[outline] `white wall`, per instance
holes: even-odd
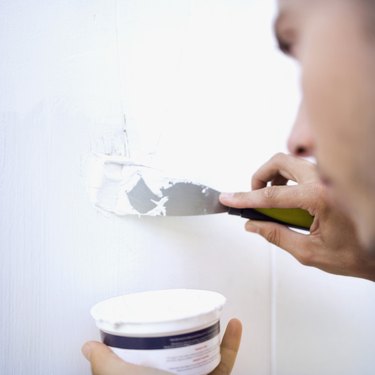
[[[244,231],[242,219],[224,215],[190,218],[116,218],[97,212],[90,204],[86,191],[86,159],[101,137],[106,138],[123,127],[123,117],[126,113],[132,155],[177,174],[205,182],[221,190],[247,190],[252,172],[274,152],[282,150],[298,102],[297,69],[276,51],[271,33],[274,4],[268,0],[163,0],[29,1],[2,1],[0,5],[0,311],[0,374],[61,375],[89,374],[89,368],[80,353],[82,342],[99,336],[87,311],[98,300],[127,292],[174,287],[190,287],[221,291],[228,299],[223,322],[235,315],[244,321],[244,339],[235,371],[235,375],[370,374],[375,365],[371,351],[371,343],[375,333],[373,317],[375,311],[374,288],[371,283],[327,275],[319,271],[304,268],[286,254]]]

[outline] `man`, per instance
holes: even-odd
[[[303,264],[316,267],[331,273],[359,277],[375,281],[375,50],[374,46],[375,34],[375,2],[368,0],[279,0],[279,13],[274,27],[281,50],[300,62],[303,98],[297,119],[289,139],[288,146],[292,155],[278,154],[257,171],[252,180],[252,192],[221,195],[222,204],[235,207],[276,207],[283,208],[298,207],[308,210],[315,218],[309,235],[300,234],[278,224],[251,221],[246,224],[247,231],[258,233],[271,242],[289,252]],[[90,361],[95,375],[155,374],[162,373],[125,364],[100,343],[88,343],[83,349],[86,356]],[[240,322],[234,320],[228,326],[222,345],[223,362],[213,374],[229,375],[231,371],[239,344],[241,332]],[[317,161],[317,166],[299,157],[314,156]],[[286,185],[289,180],[296,181],[297,185]]]
[[[314,266],[331,273],[360,277],[375,281],[375,168],[375,52],[374,43],[375,27],[373,23],[375,12],[375,2],[366,0],[281,0],[279,15],[275,24],[275,30],[281,49],[299,61],[301,68],[301,79],[303,99],[288,145],[291,153],[298,156],[316,156],[318,167],[294,156],[278,154],[257,171],[252,180],[253,193],[224,194],[222,203],[236,207],[299,207],[308,210],[315,218],[309,236],[296,233],[282,226],[269,223],[247,222],[246,227],[249,231],[259,233],[271,242],[288,251],[305,265]],[[298,186],[283,186],[289,179],[297,182]],[[265,187],[269,181],[273,186]]]

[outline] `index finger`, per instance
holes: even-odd
[[[309,184],[285,186],[270,186],[249,192],[221,193],[219,198],[221,203],[226,206],[240,209],[249,208],[298,208],[306,210],[312,215],[314,216],[324,195],[324,187],[319,184],[313,183],[309,183]]]
[[[265,187],[269,181],[272,181],[280,176],[286,179],[300,183],[308,183],[316,180],[318,176],[315,164],[294,156],[280,153],[272,157],[272,158],[256,171],[252,178],[252,189],[255,190]]]

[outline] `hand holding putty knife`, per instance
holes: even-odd
[[[97,155],[95,181],[91,186],[91,196],[97,206],[118,215],[126,215],[133,214],[141,216],[182,216],[203,215],[221,213],[228,213],[252,220],[274,222],[298,229],[309,230],[314,218],[307,211],[296,208],[234,208],[223,205],[219,200],[220,192],[207,186],[186,180],[167,178],[156,169],[132,163],[125,159],[118,157],[114,158],[104,155]]]

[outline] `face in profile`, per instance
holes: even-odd
[[[370,1],[328,0],[279,0],[279,11],[275,24],[275,32],[281,50],[299,62],[301,69],[302,100],[300,109],[288,143],[289,150],[295,154],[305,156],[315,156],[323,181],[327,186],[337,205],[349,214],[355,223],[361,240],[368,249],[374,244],[375,234],[375,40],[375,26],[372,26],[372,12],[375,16],[375,3]]]

